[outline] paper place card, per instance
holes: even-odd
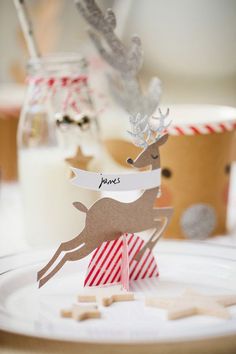
[[[76,168],[71,168],[75,176],[71,181],[75,185],[84,188],[92,190],[103,191],[126,191],[146,189],[151,189],[160,186],[161,180],[161,168],[155,170],[135,173],[123,174],[106,174],[102,173],[90,172]]]

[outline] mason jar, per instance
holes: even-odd
[[[25,224],[25,236],[30,246],[41,247],[52,245],[72,238],[79,234],[84,225],[85,215],[73,207],[72,203],[79,200],[89,207],[97,198],[97,192],[85,190],[73,185],[70,181],[72,175],[71,166],[91,171],[94,162],[99,152],[99,143],[96,113],[88,83],[88,70],[86,60],[75,54],[44,57],[30,60],[28,67],[28,88],[20,118],[18,130],[18,166],[22,195]]]

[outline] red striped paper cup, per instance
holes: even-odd
[[[167,129],[170,136],[168,141],[161,149],[162,181],[162,196],[155,202],[159,206],[173,205],[175,212],[166,235],[167,237],[197,239],[203,239],[216,234],[225,234],[227,229],[226,222],[230,176],[230,170],[232,166],[232,150],[234,135],[236,128],[236,108],[222,106],[204,105],[169,105],[170,112],[169,117],[173,124]],[[158,110],[154,116],[158,117]],[[161,108],[164,113],[165,108]]]
[[[168,129],[168,133],[175,136],[186,135],[197,135],[204,134],[220,133],[235,130],[236,128],[236,108],[224,106],[210,105],[187,105],[180,104],[178,105],[168,105],[167,107],[161,108],[164,113],[168,106],[170,111],[169,118],[172,122],[172,123]],[[158,111],[153,115],[158,117]]]

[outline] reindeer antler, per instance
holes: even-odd
[[[159,121],[159,125],[153,125],[149,116],[145,115],[143,116],[139,113],[135,116],[130,116],[129,120],[131,125],[132,131],[127,131],[133,139],[135,145],[140,147],[145,148],[152,143],[159,140],[171,123],[171,121],[166,124],[165,125],[165,121],[169,114],[169,108],[164,115],[159,108],[160,117],[151,117],[154,119]]]
[[[94,30],[95,31],[89,30],[89,35],[103,59],[120,75],[115,78],[110,77],[110,84],[113,92],[116,98],[129,113],[135,115],[139,112],[143,114],[151,115],[156,109],[158,105],[161,91],[159,79],[153,78],[150,83],[146,95],[143,94],[138,81],[138,74],[142,66],[143,60],[143,52],[140,38],[134,35],[131,39],[131,44],[127,48],[116,35],[114,32],[116,25],[116,18],[114,12],[109,8],[104,15],[94,0],[74,0],[81,14]],[[110,51],[106,50],[102,44],[101,37],[103,38],[110,49]]]
[[[148,145],[148,140],[150,139],[151,131],[149,127],[149,119],[147,115],[146,114],[143,118],[139,112],[136,116],[130,116],[129,119],[131,125],[132,131],[128,131],[128,133],[132,136],[135,145],[141,147],[146,148]]]
[[[159,121],[159,125],[155,125],[150,122],[150,127],[153,132],[157,134],[155,140],[159,140],[161,136],[162,136],[164,131],[166,131],[169,126],[170,126],[171,122],[171,119],[166,125],[165,122],[166,119],[169,115],[169,107],[167,110],[165,114],[163,114],[160,108],[158,110],[160,114],[160,117],[155,117],[153,116],[152,118]]]

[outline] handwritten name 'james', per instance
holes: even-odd
[[[114,178],[112,179],[101,177],[101,180],[99,185],[99,189],[104,185],[115,185],[121,183],[120,178],[121,177]]]

